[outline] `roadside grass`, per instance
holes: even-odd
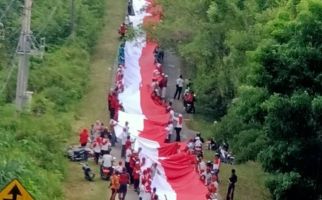
[[[81,128],[88,127],[97,120],[101,120],[104,124],[108,124],[106,92],[111,86],[111,78],[113,71],[113,67],[119,43],[117,29],[125,17],[126,0],[106,0],[106,14],[104,20],[104,27],[98,40],[92,55],[87,93],[81,102],[78,106],[78,111],[75,118],[77,118],[73,126],[74,132],[73,136],[69,140],[71,144],[78,144],[78,133]],[[92,169],[95,173],[96,177],[94,182],[89,182],[84,180],[82,169],[80,164],[70,162],[66,172],[67,176],[64,185],[64,189],[65,199],[70,200],[88,200],[92,199],[99,200],[107,200],[109,195],[108,182],[100,180],[98,166],[95,166],[90,159],[89,163]]]
[[[265,186],[265,180],[268,175],[264,172],[259,163],[250,161],[246,163],[231,165],[223,163],[220,170],[219,178],[220,182],[219,191],[220,196],[224,199],[226,198],[227,190],[229,181],[228,180],[231,174],[231,169],[235,169],[238,177],[238,181],[236,185],[234,199],[237,200],[267,200],[272,199],[268,190]],[[188,127],[193,130],[197,130],[201,132],[203,137],[206,139],[212,135],[211,131],[211,127],[215,125],[201,118],[201,116],[197,115],[193,116],[193,120],[189,120],[187,124]],[[204,154],[205,154],[205,159],[213,160],[214,155],[213,151],[206,150]]]

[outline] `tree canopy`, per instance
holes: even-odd
[[[271,174],[267,186],[271,192],[273,199],[279,200],[304,199],[316,200],[321,198],[322,192],[321,161],[322,157],[321,122],[321,113],[322,37],[322,2],[318,0],[274,0],[270,1],[256,0],[221,0],[177,1],[161,0],[158,2],[165,6],[165,17],[155,34],[161,44],[169,48],[174,48],[185,61],[187,71],[193,71],[189,75],[193,77],[194,88],[197,92],[198,98],[197,106],[201,114],[219,122],[214,126],[213,133],[216,139],[228,140],[239,161],[256,160],[260,161],[264,169]]]

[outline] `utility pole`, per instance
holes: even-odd
[[[31,14],[32,0],[25,0],[22,19],[22,28],[17,49],[17,54],[19,58],[19,64],[17,80],[16,95],[16,108],[18,111],[22,111],[25,105],[27,98],[26,94],[28,85],[29,65],[29,59],[31,52],[31,44],[32,42],[30,26],[31,24]]]
[[[71,37],[74,38],[75,34],[75,0],[71,0],[71,25],[70,23],[71,27]]]

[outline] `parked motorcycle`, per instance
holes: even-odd
[[[87,161],[89,153],[87,149],[83,147],[69,147],[67,151],[66,156],[72,161]]]
[[[224,148],[220,147],[219,150],[221,159],[223,163],[225,163],[233,165],[235,162],[235,158],[232,154],[232,153],[225,150]]]
[[[84,172],[84,178],[89,181],[93,181],[94,179],[95,175],[92,171],[90,167],[89,167],[87,163],[81,163],[83,172]]]
[[[188,113],[193,113],[193,109],[191,108],[193,108],[191,103],[186,103],[185,111]]]
[[[195,110],[194,103],[196,99],[195,95],[192,90],[187,89],[184,94],[183,97],[183,102],[185,110],[188,113],[195,113]]]

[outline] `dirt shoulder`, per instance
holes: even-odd
[[[73,143],[78,143],[78,135],[77,130],[83,127],[89,127],[91,123],[98,119],[102,120],[106,125],[108,121],[106,102],[106,90],[110,87],[113,68],[119,42],[117,30],[124,18],[126,5],[126,0],[121,0],[117,1],[113,0],[106,0],[106,14],[104,20],[104,26],[92,56],[91,60],[89,84],[88,91],[83,100],[79,106],[79,111],[77,114],[78,119],[73,126],[75,131],[74,137],[69,140]],[[108,183],[101,180],[97,177],[95,182],[88,182],[84,180],[83,173],[79,164],[80,163],[68,163],[67,176],[64,185],[64,189],[65,199],[70,200],[88,200],[92,199],[99,200],[106,200],[108,195]],[[98,167],[92,165],[92,168],[98,176]]]

